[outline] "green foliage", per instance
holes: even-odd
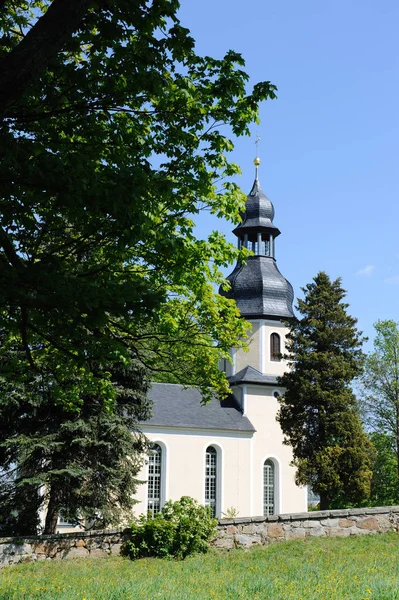
[[[164,558],[172,558],[183,559],[192,554],[207,552],[209,540],[215,537],[217,520],[212,518],[210,509],[199,504],[192,498],[185,496],[178,501],[167,501],[162,510],[153,517],[143,515],[131,525],[130,539],[126,544],[125,550],[130,558],[135,559],[150,556]]]
[[[224,279],[220,268],[244,255],[216,231],[206,240],[196,239],[194,218],[202,209],[237,223],[246,197],[231,179],[241,170],[227,158],[233,147],[231,136],[249,134],[249,124],[258,121],[258,102],[275,96],[275,86],[265,81],[249,89],[242,56],[229,50],[222,59],[197,56],[190,33],[179,23],[177,0],[118,0],[66,3],[61,0],[6,2],[0,12],[0,83],[6,79],[9,85],[0,87],[0,179],[2,183],[0,210],[0,465],[3,470],[0,486],[0,499],[4,501],[4,526],[15,528],[14,513],[22,526],[23,506],[28,508],[25,524],[36,527],[37,504],[43,504],[38,489],[45,484],[51,519],[46,530],[52,530],[60,508],[68,519],[85,514],[109,524],[131,500],[140,451],[145,444],[141,437],[128,432],[143,415],[143,398],[134,401],[135,394],[145,396],[147,378],[142,365],[151,373],[200,388],[206,401],[214,391],[223,396],[230,390],[224,373],[218,370],[219,358],[230,358],[229,348],[243,345],[247,326],[233,302],[216,294],[215,289]],[[133,381],[116,382],[123,368],[136,370]]]
[[[229,392],[226,378],[218,369],[218,359],[229,358],[229,348],[242,345],[246,327],[233,302],[215,293],[215,286],[224,281],[220,268],[236,260],[242,253],[215,231],[204,241],[194,237],[194,218],[202,209],[237,223],[246,197],[231,179],[241,169],[227,158],[234,142],[224,134],[249,135],[249,125],[258,120],[258,102],[275,96],[275,86],[263,81],[247,92],[248,78],[241,55],[231,50],[221,59],[197,56],[190,33],[179,23],[177,0],[111,0],[106,3],[86,3],[92,5],[59,50],[45,55],[42,68],[7,110],[0,124],[0,146],[3,150],[0,172],[2,184],[0,231],[0,329],[7,334],[5,343],[17,339],[25,353],[12,370],[53,371],[56,398],[72,410],[79,410],[81,389],[112,407],[115,391],[102,365],[118,364],[132,353],[152,371],[183,383],[198,385],[209,399],[212,388],[221,394]],[[12,49],[34,42],[36,52],[42,48],[37,19],[53,8],[53,28],[64,29],[56,16],[63,2],[38,1],[4,5],[1,14],[0,75],[8,66]]]
[[[9,535],[22,535],[37,532],[39,510],[47,507],[45,533],[54,533],[59,514],[73,522],[88,520],[93,528],[119,524],[122,519],[129,520],[137,481],[136,475],[142,464],[142,454],[147,448],[146,440],[137,428],[137,421],[147,419],[150,413],[150,404],[147,398],[148,382],[144,368],[133,360],[127,365],[113,365],[110,379],[115,391],[113,411],[107,409],[99,398],[80,394],[80,412],[69,412],[63,403],[54,404],[51,378],[32,378],[10,384],[0,377],[0,388],[3,399],[0,406],[0,463],[3,471],[0,475],[0,529]]]
[[[399,324],[392,320],[376,321],[375,326],[376,333],[373,351],[367,355],[363,374],[360,380],[361,385],[360,404],[362,412],[366,425],[374,432],[373,437],[377,445],[378,460],[376,465],[377,473],[374,479],[373,496],[398,498],[399,489]],[[396,490],[392,490],[393,481],[388,482],[392,475],[392,459],[396,466],[395,484]],[[381,467],[385,462],[387,478],[382,477]],[[375,486],[379,480],[382,486],[379,492]]]
[[[366,504],[373,506],[390,506],[399,504],[398,469],[397,464],[396,441],[393,436],[379,432],[371,432],[370,438],[375,448],[376,453],[372,468],[373,474],[372,478],[370,496]]]
[[[347,314],[348,305],[342,301],[345,295],[339,280],[331,282],[326,273],[321,272],[303,290],[305,295],[303,300],[299,300],[297,309],[303,318],[292,320],[287,338],[287,358],[290,368],[279,383],[287,389],[280,401],[278,418],[285,437],[285,443],[293,446],[294,464],[297,468],[296,481],[302,485],[309,484],[314,492],[321,496],[321,509],[327,508],[336,499],[342,504],[349,502],[358,503],[369,494],[371,477],[372,445],[363,431],[356,400],[351,388],[351,382],[361,371],[363,358],[361,350],[362,338],[356,327],[356,320]]]

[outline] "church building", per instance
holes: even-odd
[[[166,500],[177,500],[184,495],[193,497],[201,503],[211,507],[214,515],[221,518],[225,515],[245,517],[307,511],[307,489],[294,484],[295,469],[290,465],[292,458],[291,447],[283,445],[283,435],[276,418],[278,407],[277,396],[282,393],[276,378],[284,373],[286,365],[281,356],[285,352],[286,320],[293,317],[293,290],[291,284],[281,275],[276,263],[275,240],[281,233],[274,223],[274,206],[261,189],[258,177],[259,159],[255,159],[256,173],[254,184],[248,196],[242,222],[234,230],[239,246],[244,246],[254,251],[245,264],[238,263],[228,278],[231,288],[220,293],[234,299],[243,317],[251,323],[252,331],[248,341],[249,352],[232,349],[232,363],[223,364],[231,387],[231,395],[221,402],[215,398],[203,407],[198,389],[187,389],[175,384],[154,383],[150,391],[150,397],[154,402],[152,418],[141,425],[142,430],[154,445],[138,477],[143,483],[137,488],[135,514],[159,512]]]

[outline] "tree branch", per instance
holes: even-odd
[[[21,41],[10,53],[4,56],[0,62],[0,115],[6,118],[8,109],[22,96],[32,81],[36,79],[52,61],[54,57],[62,48],[64,44],[77,29],[91,5],[93,4],[93,0],[53,0],[46,13],[42,16]],[[104,3],[100,1],[100,6]]]

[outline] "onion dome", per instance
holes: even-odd
[[[280,230],[273,224],[274,214],[274,206],[262,191],[258,178],[258,167],[260,161],[257,157],[255,161],[256,169],[256,177],[251,191],[247,198],[245,211],[242,217],[242,223],[232,231],[238,238],[238,247],[245,247],[253,251],[254,255],[248,258],[245,264],[238,263],[233,271],[227,278],[231,286],[227,292],[220,288],[219,294],[235,300],[242,316],[248,319],[263,318],[278,320],[293,318],[293,303],[294,295],[292,286],[283,276],[278,269],[275,258],[275,238],[280,234]]]

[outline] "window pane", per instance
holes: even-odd
[[[279,361],[281,360],[280,355],[281,350],[280,345],[280,336],[276,333],[272,333],[270,337],[270,359],[273,361]]]
[[[264,508],[264,516],[272,515],[275,514],[275,471],[273,461],[267,460],[264,464],[264,496],[263,500]]]
[[[162,450],[159,445],[155,445],[148,457],[148,500],[147,511],[153,516],[160,511],[161,507],[161,464]]]
[[[217,474],[217,453],[214,447],[211,446],[206,449],[206,460],[205,483],[205,506],[211,506],[212,516],[215,517],[216,515],[216,496]]]

